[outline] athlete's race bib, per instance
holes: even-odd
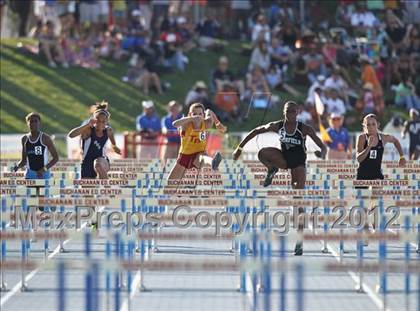
[[[377,157],[377,150],[370,150],[369,158],[372,159],[376,159]]]

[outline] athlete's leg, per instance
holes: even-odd
[[[259,161],[262,163],[270,170],[274,168],[281,169],[287,169],[287,164],[285,159],[280,149],[272,147],[266,147],[268,148],[263,148],[259,151],[258,156]]]
[[[266,177],[263,184],[264,187],[268,187],[272,182],[272,180],[280,167],[282,169],[287,169],[287,163],[281,151],[278,148],[268,147],[260,150],[258,154],[258,157],[261,163],[263,163],[268,169]]]
[[[197,167],[201,167],[205,165],[207,165],[211,166],[213,170],[217,170],[222,158],[221,154],[218,151],[214,156],[213,158],[206,155],[202,154],[198,157],[195,159],[194,164]]]
[[[186,168],[181,165],[177,163],[175,163],[175,164],[171,170],[168,177],[168,180],[173,180],[180,179],[183,177],[186,170]]]
[[[306,180],[306,169],[304,165],[291,169],[291,181],[293,189],[304,189]],[[297,222],[298,229],[298,233],[302,233],[304,228],[305,222],[305,218],[304,211],[304,207],[293,207],[294,209],[298,208],[297,213],[292,213],[295,215],[297,214],[298,219]],[[303,254],[303,240],[298,240],[295,247],[295,255],[299,256]]]
[[[417,149],[415,149],[411,157],[411,160],[418,160],[420,157],[420,146],[418,146]]]
[[[102,157],[98,158],[94,161],[94,168],[100,179],[106,179],[108,178],[107,174],[110,168],[108,160]]]

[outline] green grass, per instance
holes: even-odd
[[[101,68],[96,70],[73,67],[69,69],[58,68],[53,70],[47,66],[45,59],[25,53],[16,47],[19,41],[32,42],[27,40],[15,39],[1,40],[1,50],[0,63],[1,73],[0,88],[1,94],[0,123],[0,133],[19,133],[27,131],[23,116],[32,111],[36,111],[42,114],[44,130],[49,133],[66,133],[72,128],[79,125],[81,121],[88,117],[88,107],[97,101],[104,99],[109,101],[112,117],[111,122],[114,129],[118,132],[135,129],[135,117],[142,112],[141,101],[145,99],[152,99],[155,103],[159,115],[163,116],[166,112],[165,106],[167,102],[174,99],[183,103],[187,92],[197,80],[204,80],[208,85],[211,72],[217,64],[217,60],[222,54],[229,56],[231,69],[236,72],[245,69],[250,58],[241,54],[242,45],[238,42],[233,42],[222,52],[203,52],[195,50],[188,54],[190,62],[185,73],[178,72],[162,75],[162,81],[171,82],[172,88],[159,97],[153,91],[150,96],[145,96],[141,91],[130,85],[121,81],[121,77],[126,73],[128,66],[125,62],[119,62],[101,59]],[[248,120],[242,124],[235,123],[227,125],[230,131],[246,131],[264,122],[275,120],[281,117],[281,107],[276,107],[264,114],[264,111],[252,109]],[[297,99],[283,92],[275,92],[282,102],[286,99]],[[387,109],[386,118],[396,113],[395,109]],[[306,89],[295,87],[306,95]],[[359,123],[355,125],[354,130],[359,129]]]
[[[121,77],[126,73],[128,67],[126,62],[119,62],[101,59],[101,68],[97,70],[74,67],[67,69],[60,68],[54,69],[47,67],[45,59],[25,53],[16,47],[20,39],[1,40],[1,55],[0,59],[1,77],[1,118],[0,133],[17,133],[26,131],[24,116],[33,110],[41,113],[43,120],[43,129],[50,133],[66,133],[72,128],[79,125],[81,121],[88,117],[88,107],[96,101],[104,99],[109,101],[113,128],[118,132],[135,129],[135,116],[141,113],[141,101],[145,99],[152,99],[157,107],[157,112],[162,116],[166,113],[165,106],[167,102],[174,99],[183,103],[187,92],[197,80],[204,80],[208,85],[210,78],[210,74],[222,53],[194,51],[188,54],[190,61],[186,71],[182,73],[178,72],[163,75],[161,80],[171,82],[171,89],[160,96],[152,92],[151,96],[145,96],[141,91],[130,85],[121,81]],[[241,47],[240,43],[231,43],[223,53],[229,57],[232,69],[236,70],[246,68],[249,58],[240,54]],[[230,130],[247,130],[257,125],[262,116],[262,111],[258,111],[246,124],[229,124]]]

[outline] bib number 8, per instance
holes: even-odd
[[[35,155],[42,155],[42,147],[40,146],[35,146],[34,151]]]
[[[199,136],[200,141],[204,141],[206,138],[206,132],[201,132],[200,131]]]

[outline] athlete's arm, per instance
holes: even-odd
[[[193,120],[202,120],[204,119],[200,116],[187,116],[174,121],[172,124],[175,128],[182,127],[184,130],[186,126],[191,123],[195,121]]]
[[[315,155],[320,158],[325,159],[326,153],[327,153],[327,149],[325,145],[319,137],[317,136],[315,131],[312,126],[311,126],[304,124],[303,125],[303,135],[308,135],[316,144],[321,150],[320,152],[318,151],[315,152]]]
[[[78,136],[81,135],[82,139],[85,139],[89,137],[90,135],[91,128],[96,122],[96,120],[94,119],[90,119],[88,123],[86,124],[73,129],[69,132],[68,137],[73,138]]]
[[[217,129],[222,133],[226,132],[227,128],[220,122],[217,116],[212,110],[208,109],[205,112],[205,117],[204,121],[206,122],[206,128],[208,129],[212,127],[214,122]]]
[[[27,140],[27,136],[25,134],[21,139],[22,147],[21,158],[20,162],[16,165],[14,166],[12,170],[15,172],[19,169],[25,166],[26,162],[26,158],[27,158],[25,146]]]
[[[45,165],[45,169],[49,169],[57,163],[59,159],[59,156],[54,144],[50,136],[44,133],[42,136],[42,140],[44,145],[47,146],[48,149],[52,156],[52,159]],[[45,172],[44,168],[42,168],[43,172]]]
[[[121,150],[116,146],[116,142],[114,136],[113,131],[111,127],[108,127],[107,129],[107,133],[111,143],[112,144],[112,148],[114,152],[120,155],[121,155]]]
[[[406,162],[403,151],[401,145],[399,141],[396,137],[392,135],[382,134],[383,139],[384,143],[393,143],[398,152],[400,156],[399,165],[401,166],[405,166]]]
[[[271,131],[276,132],[279,130],[279,123],[278,121],[276,122],[271,122],[265,125],[260,126],[254,129],[247,134],[243,140],[242,140],[233,153],[233,160],[237,160],[241,154],[242,150],[246,144],[256,136],[260,134],[266,133]]]
[[[360,134],[357,139],[357,149],[356,158],[359,163],[360,163],[365,160],[368,155],[373,144],[373,140],[372,136],[370,136],[366,148],[364,148],[364,147],[366,140],[365,134]]]
[[[408,132],[409,128],[409,123],[407,120],[404,124],[404,127],[402,132],[401,133],[402,138],[404,139],[407,132]]]

